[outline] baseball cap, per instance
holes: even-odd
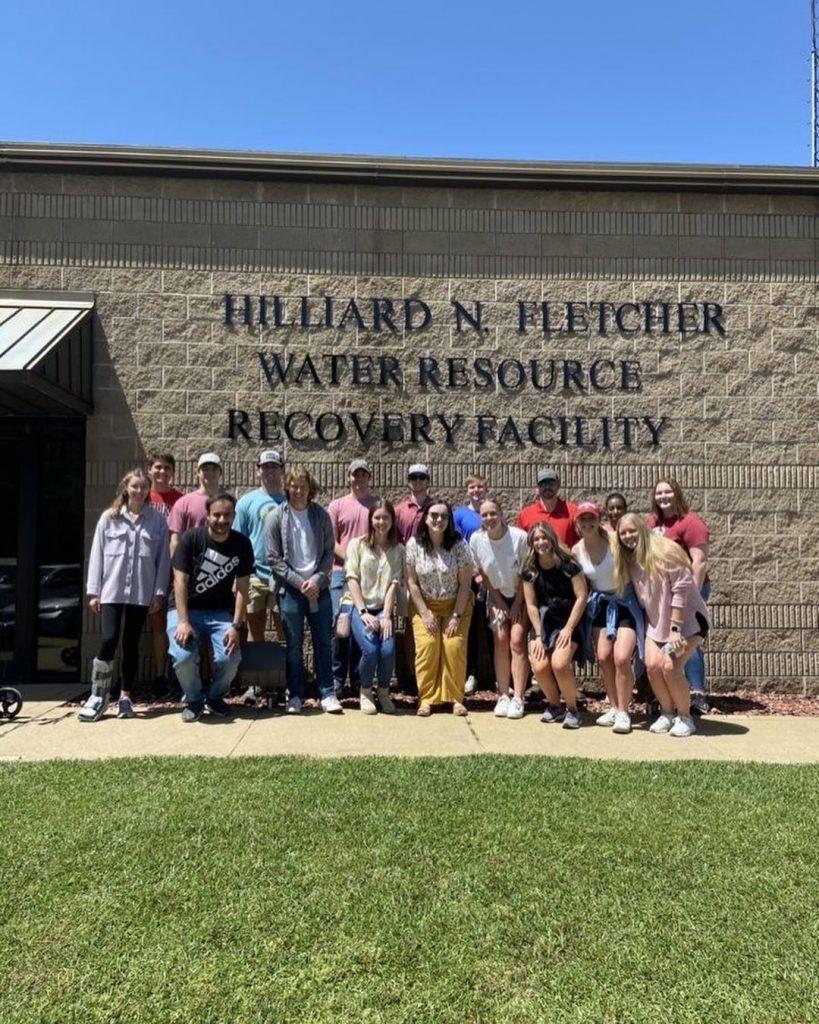
[[[551,483],[560,483],[560,478],[556,471],[552,468],[539,468],[537,476],[537,483],[540,484],[548,482]]]
[[[429,467],[425,464],[420,463],[410,464],[408,471],[408,476],[419,475],[429,477]]]
[[[260,453],[258,461],[258,466],[261,466],[269,464],[275,464],[281,466],[285,465],[283,459],[279,452],[275,450],[265,450]]]
[[[356,459],[351,462],[349,466],[348,473],[351,475],[357,471],[362,470],[370,474],[370,468],[367,461],[364,459]]]
[[[593,515],[599,518],[601,515],[601,511],[596,502],[589,500],[580,503],[577,507],[576,516],[587,515]]]
[[[197,464],[197,469],[201,468],[203,465],[210,464],[215,465],[221,468],[221,460],[219,455],[214,452],[207,452],[200,455]]]

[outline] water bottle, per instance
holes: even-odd
[[[662,653],[668,656],[672,660],[676,660],[677,655],[670,642],[668,642],[663,645],[662,649]]]

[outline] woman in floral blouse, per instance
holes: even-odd
[[[472,610],[471,584],[473,565],[468,545],[455,532],[451,507],[445,501],[435,501],[430,504],[418,526],[415,536],[408,541],[406,549],[407,582],[413,605],[411,618],[416,651],[415,661],[419,695],[418,716],[428,717],[434,704],[451,703],[454,715],[467,715],[463,702],[466,671],[466,644]]]

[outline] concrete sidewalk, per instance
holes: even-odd
[[[593,716],[576,732],[542,724],[534,712],[518,722],[495,718],[489,707],[460,718],[441,712],[420,720],[409,710],[393,716],[364,716],[356,709],[337,716],[308,711],[299,716],[286,716],[280,707],[275,714],[237,706],[235,719],[228,721],[207,715],[194,724],[182,724],[178,708],[157,708],[137,705],[137,719],[117,721],[112,708],[99,723],[83,724],[77,720],[77,707],[65,704],[83,692],[83,687],[22,686],[25,703],[20,715],[12,721],[0,720],[0,761],[21,761],[177,755],[224,757],[286,755],[317,757],[371,756],[412,757],[490,754],[528,754],[622,760],[729,760],[777,763],[819,763],[819,718],[762,716],[707,717],[698,722],[698,733],[687,740],[649,734],[643,716],[635,716],[635,730],[625,737],[593,725]]]

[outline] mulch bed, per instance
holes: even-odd
[[[738,690],[727,694],[709,694],[710,715],[717,716],[746,715],[819,716],[819,696],[802,696],[766,693],[762,694],[751,691]],[[491,712],[496,696],[492,691],[482,690],[465,700],[469,710]],[[599,714],[607,708],[607,704],[598,694],[588,694],[581,708],[589,714]],[[137,692],[134,699],[139,703],[150,703],[157,709],[178,707],[178,702],[158,699]],[[415,699],[399,694],[392,694],[397,706],[408,710],[415,706]],[[539,697],[533,697],[526,701],[529,713],[542,711],[543,703]],[[341,700],[345,709],[354,710],[359,705],[356,697],[346,697]],[[229,703],[240,706],[243,687],[229,696]],[[67,703],[78,707],[84,702],[82,698]],[[644,705],[639,700],[634,706],[640,711]],[[264,703],[260,701],[259,708],[264,707]]]

